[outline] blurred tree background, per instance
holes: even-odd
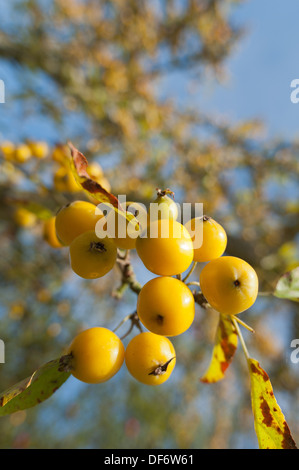
[[[155,188],[172,188],[177,202],[203,202],[205,211],[224,226],[229,238],[227,254],[241,257],[253,265],[259,275],[261,292],[271,291],[281,273],[299,264],[298,240],[299,218],[298,144],[291,142],[263,140],[259,121],[231,123],[209,115],[194,105],[178,105],[175,89],[164,96],[161,90],[171,74],[184,73],[190,78],[190,92],[208,73],[222,81],[227,57],[242,40],[243,30],[235,25],[231,13],[242,1],[198,0],[14,0],[1,3],[0,60],[11,73],[14,95],[0,108],[1,136],[1,279],[0,336],[6,344],[6,362],[0,366],[1,391],[31,374],[39,365],[59,356],[79,329],[97,325],[114,328],[124,316],[135,310],[136,295],[128,290],[120,301],[110,296],[121,280],[117,268],[103,279],[89,282],[80,279],[70,270],[67,250],[51,248],[43,238],[43,217],[50,212],[54,214],[65,203],[87,197],[72,182],[68,172],[59,160],[59,145],[71,139],[90,161],[103,167],[106,186],[116,195],[126,194],[128,200],[149,204],[155,196]],[[177,364],[170,380],[160,387],[149,388],[134,381],[125,368],[108,383],[88,386],[72,378],[46,402],[39,406],[1,419],[0,448],[257,448],[250,401],[249,378],[244,357],[239,347],[224,380],[213,386],[198,382],[210,361],[218,315],[197,306],[196,319],[189,331],[173,340],[177,353]],[[244,333],[249,350],[269,374],[276,396],[289,424],[295,440],[299,441],[299,386],[298,367],[290,362],[290,341],[299,337],[298,304],[261,295],[253,308],[241,317],[255,329],[256,334]],[[14,128],[14,148],[8,145],[6,135],[10,125],[5,112],[11,106],[20,121],[45,118],[54,129],[41,153],[44,158],[38,158],[38,149]],[[132,252],[133,264],[138,278],[142,283],[151,277]],[[27,208],[37,214],[31,219],[19,209]]]

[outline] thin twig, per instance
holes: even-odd
[[[186,286],[195,286],[200,287],[200,283],[196,281],[191,281],[193,282],[186,283]]]
[[[248,325],[243,321],[236,316],[235,315],[231,315],[232,318],[235,319],[235,320],[249,331],[252,333],[255,333],[254,329]]]
[[[241,345],[245,355],[245,356],[248,361],[250,357],[242,334],[240,329],[238,325],[238,323],[235,318],[232,318],[232,321],[237,332],[238,336],[240,340]]]
[[[183,279],[183,283],[184,282],[188,279],[195,269],[197,265],[197,262],[193,261],[193,262],[192,266],[190,270]]]
[[[141,326],[140,321],[138,316],[137,311],[136,311],[131,314],[127,315],[117,326],[113,331],[114,332],[118,330],[126,321],[130,320],[130,326],[126,333],[120,338],[122,340],[130,334],[134,326],[136,326],[139,330],[141,332],[143,331]]]
[[[113,296],[118,299],[120,299],[128,288],[138,295],[142,287],[140,283],[136,279],[134,271],[130,261],[130,253],[128,249],[123,255],[119,251],[118,253],[117,264],[121,272],[122,277],[121,280],[121,285],[114,291]]]

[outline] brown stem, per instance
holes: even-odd
[[[174,356],[165,363],[158,366],[147,375],[153,375],[158,376],[156,375],[161,375],[166,372],[167,368],[171,361],[175,359],[175,356]]]
[[[195,302],[203,308],[206,309],[210,306],[208,302],[204,296],[201,292],[194,291],[192,292],[194,297]]]
[[[72,360],[73,356],[71,352],[70,354],[64,355],[60,357],[59,362],[59,369],[57,369],[61,372],[70,372],[72,368]]]
[[[113,331],[114,332],[127,321],[130,320],[130,326],[128,330],[120,339],[122,340],[130,334],[134,326],[136,326],[139,330],[141,332],[143,331],[141,325],[137,312],[136,311],[131,314],[126,316]]]
[[[140,283],[136,279],[134,271],[130,261],[130,255],[128,250],[124,256],[118,255],[117,264],[121,272],[122,277],[121,280],[121,284],[118,288],[113,294],[114,298],[120,299],[128,287],[130,290],[138,295],[142,287]]]
[[[174,198],[174,192],[172,191],[168,188],[164,190],[159,189],[161,188],[156,188],[157,194],[158,197],[162,197],[168,195],[172,196],[173,200]]]

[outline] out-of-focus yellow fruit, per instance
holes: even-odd
[[[25,144],[19,144],[16,148],[14,154],[14,158],[16,162],[20,163],[24,163],[28,161],[31,158],[32,154],[31,150],[29,146]]]
[[[12,142],[8,141],[3,141],[0,145],[0,149],[5,159],[11,161],[14,159],[15,147],[15,146]]]
[[[52,155],[52,159],[56,162],[62,165],[64,165],[68,164],[69,151],[67,146],[63,145],[56,145],[56,146],[53,150]]]
[[[57,191],[62,192],[78,192],[82,190],[81,186],[78,184],[70,169],[67,168],[62,166],[55,172],[54,177],[54,186]]]
[[[92,162],[87,168],[87,172],[92,179],[96,181],[99,179],[101,179],[103,176],[103,172],[102,167],[96,162]]]
[[[34,226],[36,222],[37,218],[36,217],[33,213],[22,207],[16,209],[14,216],[14,218],[17,224],[22,227],[29,228]]]
[[[49,153],[49,148],[47,143],[42,141],[30,141],[28,144],[31,150],[33,156],[37,158],[42,159],[46,157]]]
[[[19,320],[24,316],[25,312],[25,304],[22,302],[18,301],[16,302],[15,302],[11,305],[9,313],[9,317],[13,320]]]
[[[105,177],[103,177],[98,181],[101,186],[108,192],[112,191],[111,190],[111,186],[107,178]]]
[[[55,225],[56,217],[54,216],[44,221],[43,230],[43,236],[45,240],[51,247],[56,248],[60,248],[63,246],[57,238]]]
[[[111,190],[111,186],[108,180],[104,175],[102,167],[96,162],[92,162],[87,168],[87,172],[92,180],[96,181],[99,184],[108,192],[112,191]],[[89,198],[96,204],[98,204],[98,202],[95,198],[91,197]]]

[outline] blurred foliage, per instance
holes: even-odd
[[[10,67],[18,82],[18,90],[12,100],[17,103],[21,121],[31,114],[44,117],[60,126],[62,134],[71,116],[79,116],[84,124],[81,132],[71,138],[89,160],[104,169],[100,177],[114,194],[126,194],[128,199],[148,204],[154,197],[156,188],[172,188],[178,202],[204,202],[204,211],[225,226],[229,241],[227,253],[245,259],[258,271],[262,291],[271,291],[281,273],[299,264],[298,232],[299,226],[298,182],[299,176],[298,144],[278,141],[264,141],[260,122],[241,122],[234,124],[206,115],[194,106],[177,105],[176,91],[168,87],[166,99],[161,90],[173,72],[185,74],[198,84],[206,73],[212,73],[221,81],[225,75],[225,60],[240,40],[242,32],[232,21],[231,13],[240,1],[200,0],[175,1],[109,0],[13,0],[6,6],[8,13],[0,25],[0,60]],[[6,364],[0,366],[0,381],[2,390],[32,373],[37,367],[61,354],[78,330],[97,325],[114,328],[124,316],[135,309],[136,297],[128,291],[120,302],[112,298],[111,293],[120,280],[116,269],[100,281],[87,282],[77,278],[70,270],[67,250],[49,246],[43,236],[43,223],[63,205],[75,199],[84,198],[63,159],[64,143],[21,141],[17,128],[15,142],[6,142],[5,133],[1,144],[0,205],[1,277],[0,336],[6,344]],[[250,404],[249,378],[244,358],[238,351],[223,381],[213,385],[200,384],[199,379],[211,358],[217,317],[198,308],[196,320],[190,331],[173,340],[178,354],[176,369],[171,380],[157,389],[136,384],[124,368],[111,382],[89,387],[72,379],[42,406],[1,419],[0,448],[220,448],[257,447]],[[290,361],[290,340],[299,336],[298,305],[266,295],[243,317],[256,331],[256,335],[245,334],[248,348],[268,372],[278,399],[295,438],[299,442],[298,412],[298,369]],[[137,275],[141,280],[147,276],[133,256]]]

